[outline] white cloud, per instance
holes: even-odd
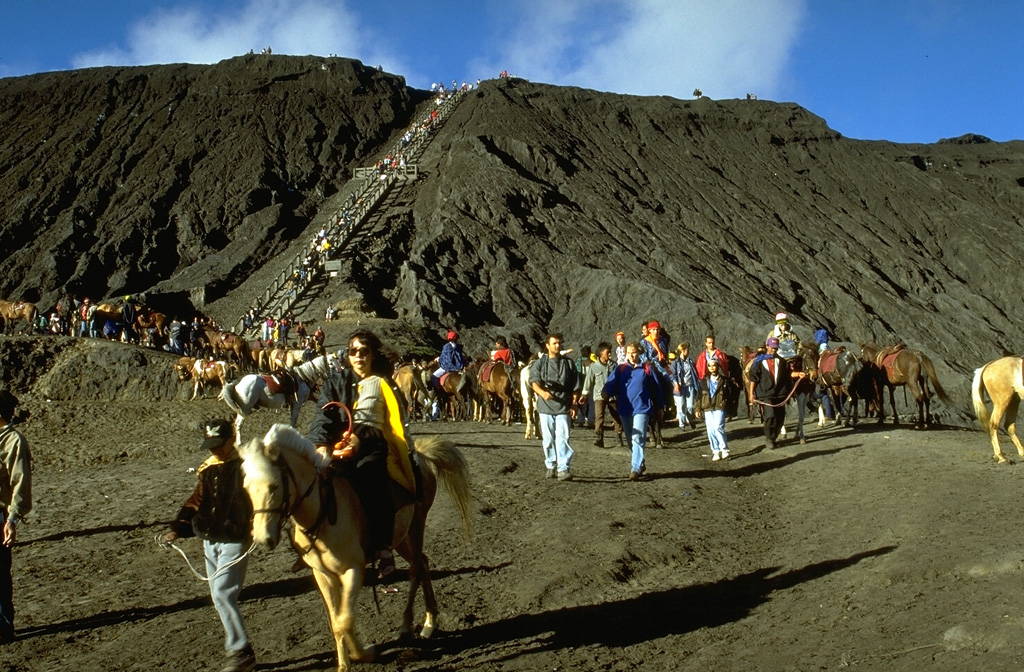
[[[136,65],[183,62],[194,63],[212,63],[254,50],[258,52],[268,46],[277,54],[334,54],[362,59],[368,64],[399,64],[400,59],[378,51],[373,40],[368,40],[343,2],[319,0],[249,0],[240,11],[217,14],[184,6],[156,11],[133,25],[126,36],[126,46],[106,48],[78,55],[72,60],[75,68],[108,65]]]
[[[624,93],[690,97],[694,87],[713,97],[740,97],[749,92],[770,98],[778,89],[805,13],[805,0],[652,0],[589,0],[575,3],[528,2],[517,8],[521,23],[486,69],[503,68],[530,79]]]

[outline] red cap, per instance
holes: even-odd
[[[448,331],[447,334],[446,339],[449,341],[454,340],[458,338],[458,334],[454,331]]]
[[[660,323],[657,321],[652,321],[647,324],[647,328],[650,329],[660,329]]]

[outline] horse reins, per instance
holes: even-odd
[[[795,394],[799,384],[799,381],[794,384],[786,397],[780,403],[776,404],[769,403],[758,399],[756,397],[753,399],[754,403],[773,408],[778,408],[786,405],[791,398]]]
[[[169,547],[176,551],[182,556],[190,570],[198,579],[205,582],[209,582],[214,580],[220,576],[230,568],[247,558],[255,548],[257,544],[254,540],[248,549],[237,558],[226,564],[218,568],[216,572],[208,577],[201,574],[193,565],[185,552],[177,545],[173,542],[165,542],[161,540],[161,535],[157,533],[156,538],[158,544],[163,547]]]

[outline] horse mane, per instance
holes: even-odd
[[[305,437],[297,430],[289,425],[281,423],[276,423],[268,431],[263,440],[267,450],[268,457],[272,454],[279,454],[281,450],[287,450],[297,454],[310,462],[318,468],[326,467],[330,458],[325,458],[317,451],[314,443]]]

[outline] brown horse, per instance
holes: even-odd
[[[1024,457],[1024,448],[1015,430],[1016,418],[1021,399],[1024,398],[1024,368],[1021,357],[1007,356],[987,363],[975,371],[972,387],[972,400],[974,409],[982,428],[989,432],[995,457],[999,463],[1007,463],[1000,447],[998,435],[999,425],[1002,423],[1021,457]],[[993,409],[990,415],[984,401],[985,392],[990,397]]]
[[[199,359],[192,364],[191,375],[194,381],[194,391],[191,399],[195,400],[202,392],[205,397],[205,389],[208,384],[216,382],[223,388],[227,383],[230,377],[236,376],[239,372],[234,364],[223,361],[210,361]]]
[[[945,402],[949,402],[949,398],[939,382],[930,359],[920,351],[908,349],[904,344],[880,348],[876,343],[861,344],[861,353],[864,358],[874,361],[885,373],[885,385],[888,389],[893,416],[893,424],[898,424],[898,416],[895,404],[894,387],[905,386],[910,389],[918,406],[918,421],[915,426],[920,429],[931,426],[930,400],[932,395],[928,385],[930,381],[938,397]],[[884,402],[880,400],[879,407],[880,411],[879,423],[884,422]]]
[[[203,328],[205,335],[213,351],[213,356],[233,361],[241,371],[248,371],[252,360],[248,343],[243,336],[231,332],[208,328]]]
[[[9,301],[0,301],[0,315],[3,319],[4,323],[3,333],[10,332],[18,320],[24,319],[28,325],[28,333],[34,332],[38,313],[37,306],[33,303],[22,301],[11,302]],[[25,333],[24,330],[19,333]]]
[[[169,322],[166,314],[158,312],[147,307],[143,307],[138,310],[136,317],[136,325],[140,333],[145,330],[152,328],[155,329],[158,336],[163,338],[165,334],[165,325]]]
[[[372,661],[376,654],[373,646],[364,647],[356,632],[357,600],[368,558],[366,552],[367,518],[348,478],[322,476],[324,464],[314,445],[293,428],[277,423],[262,440],[253,439],[238,450],[243,459],[244,486],[253,504],[253,541],[273,549],[279,543],[286,519],[291,519],[294,547],[301,550],[304,562],[310,566],[326,605],[338,657],[338,670],[348,672],[351,662]],[[423,551],[427,516],[436,495],[438,483],[444,484],[458,511],[465,532],[468,537],[470,500],[468,467],[461,451],[438,435],[418,439],[414,447],[421,464],[422,497],[417,501],[400,486],[393,487],[395,510],[393,547],[409,564],[409,586],[400,634],[408,636],[412,633],[414,605],[421,585],[427,610],[419,636],[429,638],[437,627],[438,607],[431,580],[429,562]]]
[[[516,371],[510,371],[503,362],[496,361],[494,362],[486,362],[479,367],[476,381],[481,392],[480,402],[483,407],[483,419],[489,423],[491,419],[491,403],[496,400],[501,402],[501,413],[500,417],[502,424],[507,426],[512,424],[514,391],[515,387],[518,383],[514,378]]]

